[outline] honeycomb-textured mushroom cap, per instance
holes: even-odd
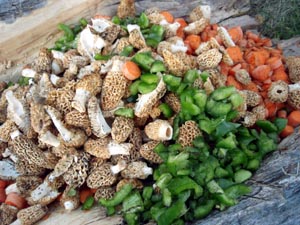
[[[141,161],[134,161],[136,162],[132,162],[129,164],[127,166],[123,171],[122,169],[121,176],[124,178],[130,178],[145,179],[150,175],[152,175],[153,171],[154,170],[150,167],[148,167],[146,163]]]
[[[52,56],[51,52],[49,52],[47,48],[41,48],[39,52],[39,54],[37,58],[36,58],[32,64],[32,67],[37,73],[46,72],[50,73],[51,72],[51,68]]]
[[[164,97],[164,100],[172,109],[175,113],[179,113],[181,109],[180,99],[172,92],[167,93]]]
[[[191,120],[187,121],[179,128],[179,130],[178,143],[182,145],[182,147],[191,146],[194,139],[198,136],[202,135],[202,134],[196,122]]]
[[[160,15],[160,10],[158,8],[154,7],[150,8],[145,10],[145,14],[146,14],[148,18],[150,23],[153,24],[160,24],[165,18],[161,13]]]
[[[18,209],[16,207],[8,205],[9,204],[2,203],[0,206],[0,220],[2,225],[8,225],[12,223],[17,217]]]
[[[201,70],[202,69],[209,69],[214,68],[218,66],[222,59],[222,55],[219,51],[218,49],[211,49],[209,50],[204,52],[200,54],[197,58],[198,64]]]
[[[104,110],[111,110],[115,108],[117,106],[124,95],[126,91],[127,81],[125,77],[123,75],[121,71],[110,71],[105,77],[103,81],[103,83],[101,95],[101,99],[100,104],[101,102],[101,108]]]
[[[161,114],[162,111],[161,110],[159,107],[159,105],[162,103],[159,101],[153,106],[154,107],[150,110],[149,115],[153,120],[158,118]]]
[[[123,179],[122,179],[118,182],[116,186],[116,190],[117,192],[120,191],[125,184],[131,184],[134,189],[141,189],[143,188],[143,184],[140,180],[136,179],[125,178]]]
[[[210,77],[209,76],[203,84],[203,88],[208,96],[209,95],[215,90],[215,88],[212,82]]]
[[[101,167],[96,168],[92,171],[90,173],[87,178],[86,182],[88,187],[91,188],[96,189],[100,187],[106,186],[110,186],[114,184],[117,180],[117,175],[112,173],[111,168],[112,165],[109,163],[105,163],[100,166]]]
[[[68,171],[68,170],[72,165],[74,161],[77,156],[71,155],[64,155],[57,163],[54,168],[54,170],[50,173],[48,178],[51,183],[55,178],[56,178],[64,174],[64,173]]]
[[[222,54],[222,63],[223,61],[226,65],[230,66],[233,66],[234,64],[234,62],[228,53],[226,49],[222,46],[222,47],[219,48]]]
[[[114,48],[114,51],[118,54],[120,54],[123,50],[125,47],[130,45],[129,38],[127,37],[123,37],[119,39],[118,40],[115,50]]]
[[[8,119],[0,126],[0,137],[1,141],[5,142],[9,142],[11,140],[10,133],[11,133],[16,130],[17,130],[17,128],[15,124],[12,120]]]
[[[68,125],[76,127],[83,128],[88,136],[90,136],[92,132],[91,129],[91,124],[87,113],[85,112],[80,112],[76,110],[73,110],[65,115],[64,120]]]
[[[163,161],[161,157],[155,152],[154,153],[154,149],[160,142],[158,141],[149,141],[141,146],[139,151],[141,156],[146,160],[150,162],[150,163],[161,164]]]
[[[140,148],[142,145],[142,132],[138,127],[134,127],[133,130],[133,131],[130,135],[128,141],[129,143],[133,144],[133,147],[131,151],[130,152],[130,158],[132,161],[136,161],[140,159],[141,157],[140,153],[139,152]]]
[[[21,224],[26,225],[31,225],[37,222],[45,216],[48,211],[48,208],[39,204],[26,208],[21,210],[17,213],[17,217]]]
[[[253,91],[247,90],[246,90],[241,91],[245,94],[246,98],[246,102],[247,106],[253,107],[258,105],[261,101],[262,100],[261,96],[257,93]]]
[[[288,68],[289,73],[288,73],[290,80],[294,83],[300,82],[300,57],[298,56],[290,56],[286,58],[286,64]]]
[[[112,187],[106,186],[102,186],[104,187],[99,187],[96,192],[94,196],[95,200],[98,201],[102,198],[105,199],[111,199],[113,197],[116,192],[116,190]]]
[[[173,133],[173,129],[172,127],[167,120],[156,119],[155,121],[151,122],[146,125],[144,130],[146,135],[151,139],[153,140],[162,141],[171,140]]]
[[[70,186],[74,188],[79,187],[85,182],[88,175],[89,167],[89,161],[90,157],[89,154],[85,153],[80,153],[74,160],[72,164],[67,171],[63,174],[63,178],[66,183]]]
[[[209,5],[200,5],[196,7],[191,11],[190,15],[189,13],[189,18],[191,22],[194,22],[203,18],[210,19],[211,13],[211,9]]]
[[[121,0],[119,5],[118,6],[117,12],[117,16],[122,19],[126,18],[127,17],[134,17],[136,13],[135,5],[135,1],[133,0]]]
[[[202,18],[198,20],[189,24],[184,28],[184,32],[188,34],[196,34],[196,35],[202,32],[209,23],[209,20],[205,18]]]
[[[88,75],[84,76],[81,80],[80,79],[76,85],[76,90],[75,95],[71,104],[73,108],[74,108],[80,112],[85,112],[86,110],[86,105],[88,101],[88,99],[92,96],[96,96],[101,91],[102,81],[100,74],[93,73],[93,74]]]
[[[129,41],[131,45],[138,49],[142,49],[146,47],[147,47],[146,41],[145,40],[140,30],[140,27],[138,25],[134,25],[129,24],[127,27],[129,34]]]
[[[299,83],[295,83],[297,84],[289,85],[289,92],[287,101],[289,105],[296,109],[300,109],[300,85]]]
[[[19,175],[19,173],[13,162],[9,160],[3,160],[1,161],[0,162],[0,179],[7,180],[15,180]]]
[[[241,124],[242,122],[243,126],[247,127],[251,127],[252,126],[256,123],[257,119],[257,117],[256,113],[247,111],[242,119]]]
[[[164,23],[165,20],[162,21],[164,22],[159,23],[163,26],[165,33],[164,31],[164,36],[167,40],[167,38],[175,37],[177,33],[177,31],[180,27],[180,23],[176,22],[172,23],[167,23],[169,22]]]
[[[227,47],[231,47],[235,46],[235,44],[232,39],[227,30],[226,29],[226,28],[220,26],[220,27],[217,28],[218,34],[222,40],[222,41],[226,48]]]
[[[48,114],[46,113],[42,104],[34,103],[32,103],[30,107],[30,115],[31,125],[34,131],[40,134],[41,133],[47,130],[48,130],[52,123],[50,118]]]
[[[199,55],[202,53],[207,51],[211,49],[211,44],[208,40],[207,42],[201,42],[197,49],[195,51],[196,54]]]
[[[132,118],[125,117],[121,116],[117,116],[114,120],[112,126],[111,135],[113,140],[114,140],[118,143],[125,142],[129,136],[133,131],[134,126],[134,122]]]
[[[59,110],[60,112],[65,114],[73,110],[72,106],[71,105],[73,99],[75,95],[75,92],[72,90],[68,90],[64,88],[59,88],[61,89],[56,89],[50,92],[47,97],[46,102],[46,104],[55,108]]]
[[[266,119],[267,115],[267,110],[264,105],[259,105],[255,107],[254,107],[251,112],[255,114],[257,118],[257,120],[262,120]]]
[[[225,86],[227,77],[221,74],[218,69],[209,69],[204,72],[207,72],[209,75],[209,77],[214,87],[217,88],[224,86]]]
[[[164,62],[168,69],[171,73],[177,76],[182,76],[191,68],[183,62],[186,60],[183,58],[188,56],[185,53],[184,55],[179,52],[171,53],[173,52],[166,50],[168,49],[164,49],[162,53],[164,60]]]
[[[240,82],[242,84],[246,85],[250,84],[251,80],[251,78],[248,72],[246,72],[248,71],[244,69],[240,69],[235,72],[235,76],[236,80]]]
[[[285,102],[288,98],[288,85],[286,82],[279,80],[280,81],[272,82],[272,83],[268,90],[268,97],[272,102],[281,103]]]
[[[43,181],[43,179],[38,176],[27,176],[21,175],[16,178],[16,184],[18,189],[20,193],[23,197],[27,197],[29,196],[31,191],[32,191],[40,185]]]
[[[37,176],[41,176],[45,174],[46,172],[46,168],[41,167],[35,164],[31,164],[26,160],[24,160],[18,159],[15,165],[16,167],[16,169],[20,175]]]

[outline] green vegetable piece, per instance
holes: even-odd
[[[153,196],[152,194],[151,201],[153,202],[157,202],[161,203],[162,197],[162,195],[160,194],[154,194]]]
[[[94,197],[90,196],[85,200],[84,204],[83,202],[82,210],[87,210],[91,209],[94,204]]]
[[[129,90],[131,95],[137,95],[139,91],[138,92],[138,88],[139,84],[143,81],[139,80],[134,81],[129,87]]]
[[[127,108],[123,107],[125,108],[120,108],[115,111],[114,114],[114,115],[118,116],[122,116],[130,118],[134,118],[134,110],[131,108]]]
[[[184,78],[184,82],[192,84],[197,78],[199,78],[200,75],[199,74],[197,70],[189,70],[185,73]]]
[[[168,185],[168,188],[170,192],[174,195],[177,195],[186,190],[194,190],[195,195],[196,197],[200,197],[203,193],[203,190],[201,186],[197,184],[194,180],[187,176],[183,176],[181,177],[176,177],[172,179]]]
[[[176,94],[180,95],[185,89],[186,88],[188,87],[188,84],[184,83],[181,83],[176,91]]]
[[[156,48],[159,43],[163,40],[164,32],[164,30],[162,26],[158,25],[152,25],[148,33],[144,35],[146,42],[147,45],[151,47]]]
[[[174,221],[179,218],[187,212],[188,210],[184,202],[179,199],[173,204],[169,207],[158,217],[157,222],[158,225],[169,225],[173,223],[173,221]]]
[[[177,175],[177,171],[188,168],[189,162],[188,157],[189,159],[189,153],[185,152],[180,152],[179,154],[175,155],[169,155],[167,162],[166,162],[168,170],[173,176],[175,176]]]
[[[182,219],[178,219],[171,224],[173,225],[184,225],[185,224],[183,220]]]
[[[234,175],[234,181],[237,183],[241,183],[249,179],[250,177],[251,179],[252,173],[250,171],[243,169],[241,169],[237,171]]]
[[[138,222],[139,218],[138,215],[134,213],[126,213],[124,216],[125,222],[126,220],[127,225],[137,225],[140,223]]]
[[[106,213],[109,217],[110,216],[114,215],[116,211],[115,207],[106,207]]]
[[[112,20],[111,21],[115,24],[120,25],[121,23],[121,19],[117,16],[113,16]]]
[[[172,197],[171,192],[167,189],[169,188],[164,188],[162,192],[162,196],[163,204],[167,207],[169,207],[171,205],[172,201]]]
[[[207,72],[202,72],[200,75],[201,78],[203,82],[206,82],[208,77],[211,75]]]
[[[74,34],[78,34],[82,29],[82,26],[78,24],[79,25],[75,25],[72,29],[72,30]]]
[[[108,60],[113,56],[109,55],[102,55],[97,53],[96,55],[95,53],[94,59],[97,60],[104,60],[107,61]]]
[[[152,196],[153,192],[153,188],[149,186],[147,186],[143,188],[142,196],[144,200],[150,200]]]
[[[142,74],[140,78],[142,82],[143,82],[147,84],[158,84],[159,80],[160,80],[159,76],[155,75],[157,74],[145,73],[147,74]]]
[[[229,176],[229,172],[221,167],[217,167],[215,171],[215,177],[218,178],[223,178]]]
[[[178,144],[173,144],[168,146],[169,153],[170,152],[177,152],[182,150],[182,148],[181,144],[177,143]]]
[[[237,146],[237,142],[234,134],[230,133],[229,134],[225,139],[223,139],[216,144],[216,147],[219,148],[232,149],[236,148]]]
[[[194,214],[195,219],[201,219],[207,216],[212,210],[215,205],[215,200],[207,200],[205,203],[205,204],[197,206],[193,212]]]
[[[124,56],[128,57],[133,51],[134,49],[132,45],[127,45],[129,46],[125,46],[120,54],[120,56]]]
[[[242,103],[243,105],[244,99],[239,93],[234,93],[229,97],[231,98],[229,98],[234,109],[238,108]]]
[[[238,150],[239,151],[234,151],[233,153],[231,165],[234,167],[235,166],[240,166],[238,165],[246,166],[246,165],[248,161],[247,155],[242,151]]]
[[[246,167],[248,170],[255,171],[259,168],[260,164],[260,160],[253,158],[255,159],[251,159],[248,163],[247,167]]]
[[[274,120],[274,124],[277,128],[277,132],[278,134],[282,132],[282,130],[286,127],[288,120],[284,118],[277,118]]]
[[[251,188],[248,186],[244,184],[237,184],[235,185],[234,185],[224,190],[225,194],[229,197],[235,199],[236,199],[242,196],[250,193],[251,192]]]
[[[84,18],[80,18],[79,23],[82,25],[80,26],[86,27],[88,23],[88,21]]]
[[[204,111],[207,100],[207,96],[205,92],[206,91],[200,91],[200,90],[196,92],[193,96],[194,102],[201,110],[202,111]]]
[[[141,14],[138,20],[138,25],[143,29],[149,27],[149,25],[150,23],[148,18],[144,12],[142,13]]]
[[[200,129],[204,131],[208,134],[212,134],[212,132],[216,130],[217,126],[224,120],[221,118],[217,118],[219,119],[214,119],[208,120],[210,119],[204,119],[199,121],[199,125]]]
[[[276,150],[277,148],[277,146],[273,139],[271,139],[266,135],[261,134],[257,142],[257,146],[259,150],[263,156],[268,153]]]
[[[73,197],[76,196],[77,192],[74,188],[71,188],[68,192],[67,194],[69,197]]]
[[[173,133],[172,140],[176,140],[179,134],[179,128],[180,116],[178,115],[176,115],[173,122]]]
[[[224,192],[223,190],[215,180],[212,180],[206,184],[208,191],[212,194],[223,194]]]
[[[216,131],[216,137],[222,137],[230,132],[233,132],[237,130],[237,128],[241,126],[242,125],[238,123],[226,122],[228,121],[223,121],[217,126]]]
[[[166,186],[167,188],[167,186],[172,179],[173,178],[171,174],[169,173],[165,173],[161,175],[158,179],[155,184],[156,184],[156,186],[160,188],[162,191]]]
[[[137,94],[129,96],[126,100],[128,103],[135,103],[137,101],[138,97],[138,95]]]
[[[229,197],[224,193],[222,194],[215,194],[214,197],[222,204],[226,206],[232,206],[238,203],[237,202],[236,200]]]
[[[277,127],[271,122],[267,120],[258,120],[257,122],[256,120],[256,125],[261,128],[264,132],[269,133],[273,132],[277,132]]]
[[[115,193],[114,197],[110,199],[107,199],[101,198],[99,201],[100,204],[106,207],[113,207],[118,205],[129,195],[132,190],[133,189],[132,184],[125,184],[119,191]]]
[[[178,77],[171,75],[166,74],[168,75],[163,75],[163,80],[166,84],[167,86],[176,87],[176,88],[180,86],[182,79],[181,77]]]
[[[211,97],[216,101],[223,100],[231,96],[236,90],[234,86],[222,86],[224,87],[219,87],[219,88],[215,90],[211,93]]]
[[[126,213],[133,213],[142,212],[144,209],[144,204],[140,194],[138,191],[135,191],[124,199],[122,203],[122,211]]]
[[[232,105],[229,103],[215,102],[215,104],[211,107],[213,108],[207,109],[207,113],[208,113],[212,116],[216,118],[224,116],[229,113],[232,109]]]
[[[188,114],[192,116],[196,116],[197,115],[201,112],[200,108],[196,105],[192,103],[186,102],[181,102],[181,108],[183,112],[184,113]]]
[[[65,38],[66,36],[66,41],[73,41],[75,39],[75,35],[70,27],[64,24],[60,23],[58,25],[58,29],[64,32]]]
[[[140,67],[146,71],[150,71],[152,65],[155,61],[155,59],[151,56],[151,52],[141,52],[136,54],[135,54],[132,59],[133,62],[137,63]]]
[[[157,86],[157,84],[148,84],[142,81],[143,82],[139,83],[138,87],[138,91],[142,94],[146,94],[152,92]]]
[[[18,81],[18,84],[21,86],[25,86],[29,85],[29,82],[31,78],[29,77],[25,77],[21,76]]]
[[[226,189],[235,184],[231,179],[227,179],[222,178],[218,179],[216,181],[223,190]]]
[[[169,118],[171,118],[173,114],[173,111],[171,107],[166,103],[161,103],[163,104],[160,104],[158,108],[159,108],[164,116],[164,117]]]
[[[163,62],[159,60],[156,60],[152,65],[151,69],[150,70],[151,73],[164,72],[166,71],[166,68]]]
[[[239,114],[240,113],[236,110],[231,110],[226,116],[226,121],[231,121],[236,118]]]

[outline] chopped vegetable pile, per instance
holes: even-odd
[[[121,214],[128,225],[154,223],[161,225],[178,225],[204,218],[213,210],[224,210],[238,203],[240,197],[251,193],[251,189],[246,183],[260,166],[265,156],[276,149],[281,139],[291,134],[300,123],[300,57],[283,57],[281,49],[272,47],[272,41],[248,31],[244,32],[240,27],[226,28],[210,22],[210,9],[207,5],[195,7],[187,19],[174,17],[170,12],[152,8],[136,16],[134,1],[123,1],[119,4],[117,16],[112,17],[97,15],[89,21],[81,19],[78,25],[71,27],[59,23],[59,29],[65,33],[51,49],[43,48],[33,63],[25,66],[18,84],[1,83],[0,115],[0,218],[1,224],[33,224],[46,216],[49,203],[58,202],[67,212],[77,209],[90,210],[96,203],[105,208],[107,215]]]

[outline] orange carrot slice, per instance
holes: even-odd
[[[4,203],[5,202],[6,198],[5,188],[0,188],[0,203]]]
[[[271,70],[270,66],[266,65],[261,65],[257,67],[252,71],[251,75],[252,77],[253,78],[258,81],[262,82],[270,78],[270,74]]]
[[[283,109],[279,110],[278,109],[277,116],[277,117],[282,118],[287,118],[287,111]]]
[[[234,42],[235,43],[236,43],[241,40],[242,40],[243,36],[243,32],[240,26],[235,26],[237,27],[233,27],[229,29],[228,28],[228,32]]]
[[[284,138],[292,134],[293,134],[294,130],[294,128],[290,125],[286,125],[286,126],[280,134],[280,137]]]
[[[234,64],[245,61],[243,59],[243,54],[240,48],[241,47],[235,46],[232,47],[228,47],[226,50],[229,55],[233,61],[234,63]]]
[[[22,209],[25,208],[26,204],[26,200],[17,193],[13,192],[12,192],[8,194],[6,200],[5,199],[5,204],[6,204],[17,207],[18,209]]]
[[[0,180],[0,188],[6,188],[6,187],[8,184],[9,183],[5,180]]]
[[[288,120],[288,124],[293,127],[298,127],[296,126],[300,125],[300,111],[296,110],[294,111],[293,111],[289,114],[287,118]]]
[[[88,197],[93,196],[93,194],[91,190],[92,189],[87,188],[80,191],[80,202],[83,203],[85,202]]]
[[[278,68],[282,65],[282,61],[280,57],[276,56],[274,56],[270,58],[265,62],[271,67],[272,70],[274,70]]]
[[[139,67],[138,68],[137,64],[131,61],[128,61],[124,63],[122,70],[124,76],[129,80],[134,80],[140,77],[141,75],[141,71]]]
[[[236,89],[241,90],[242,90],[242,86],[241,83],[238,82],[235,78],[235,77],[230,75],[230,76],[227,77],[226,85],[229,86],[233,85]]]
[[[201,39],[199,35],[191,34],[187,36],[185,40],[188,44],[189,42],[190,47],[194,50],[196,50],[199,46],[201,42]]]
[[[161,11],[160,14],[164,16],[165,20],[169,23],[173,23],[174,22],[174,18],[172,14],[170,12],[166,11]]]

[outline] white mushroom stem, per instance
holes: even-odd
[[[66,211],[70,212],[71,211],[77,208],[77,204],[74,203],[74,201],[70,200],[66,201],[63,203],[63,205]]]
[[[11,90],[8,90],[5,94],[6,100],[7,98],[8,105],[7,109],[9,116],[22,131],[26,131],[29,129],[30,123],[29,113],[27,111],[21,101],[16,98]]]
[[[51,51],[51,52],[54,59],[58,59],[63,61],[64,57],[64,53],[60,51],[54,50]]]
[[[119,173],[127,167],[127,164],[125,160],[123,160],[119,161],[116,165],[113,165],[110,167],[112,174],[117,174]]]
[[[148,176],[153,174],[153,169],[150,167],[146,166],[142,168],[142,171],[145,176]]]
[[[110,22],[107,20],[103,18],[95,19],[92,18],[91,21],[92,19],[92,25],[91,27],[96,31],[99,33],[100,33],[104,32],[107,28],[111,26]]]
[[[8,160],[4,160],[0,161],[0,179],[9,180],[15,180],[19,175],[19,174],[16,169],[14,163]]]
[[[91,95],[90,92],[83,89],[76,89],[76,91],[75,95],[73,99],[72,106],[74,108],[80,112],[85,112],[86,110],[86,104],[88,101]]]
[[[21,135],[22,135],[20,131],[18,130],[16,130],[11,133],[10,134],[12,140],[13,140],[17,137]]]
[[[11,225],[22,225],[22,223],[20,219],[15,220],[13,223],[9,224]]]
[[[57,84],[61,78],[61,77],[58,76],[54,74],[51,74],[50,76],[50,80],[52,84],[56,86]]]
[[[49,107],[46,107],[46,111],[49,115],[52,121],[57,129],[61,135],[64,141],[68,142],[71,141],[74,136],[74,133],[70,131],[65,127],[63,122],[57,117],[57,113],[53,110],[56,110]]]
[[[9,193],[18,193],[19,195],[20,192],[18,188],[16,183],[14,183],[10,185],[5,188],[5,192],[7,196]]]
[[[300,88],[300,83],[294,83],[296,84],[292,84],[288,85],[289,91],[291,92],[297,90],[299,90]]]
[[[130,151],[133,146],[131,143],[120,143],[120,144],[112,140],[113,141],[110,141],[107,147],[110,154],[111,155],[129,155],[130,153]]]
[[[36,76],[37,72],[34,70],[30,68],[24,68],[21,73],[22,76],[25,77],[30,78],[34,78]]]
[[[59,74],[63,72],[64,70],[62,61],[59,59],[54,59],[51,64],[52,73],[55,74]]]
[[[92,97],[91,97],[88,103],[88,115],[91,123],[93,134],[98,137],[104,137],[110,133],[111,132],[111,128],[107,123],[103,115],[98,102],[97,98],[94,96]]]
[[[187,46],[185,46],[184,42],[181,40],[177,40],[175,44],[171,44],[171,50],[173,53],[178,52],[186,52],[188,50]]]
[[[33,201],[38,201],[45,197],[49,197],[54,199],[57,198],[60,193],[56,190],[55,190],[51,187],[47,181],[44,181],[43,183],[39,185],[36,189],[31,192],[30,195]]]
[[[46,131],[46,132],[40,135],[39,138],[40,141],[46,144],[54,147],[58,147],[60,144],[60,142],[58,138],[53,134],[49,131]]]

